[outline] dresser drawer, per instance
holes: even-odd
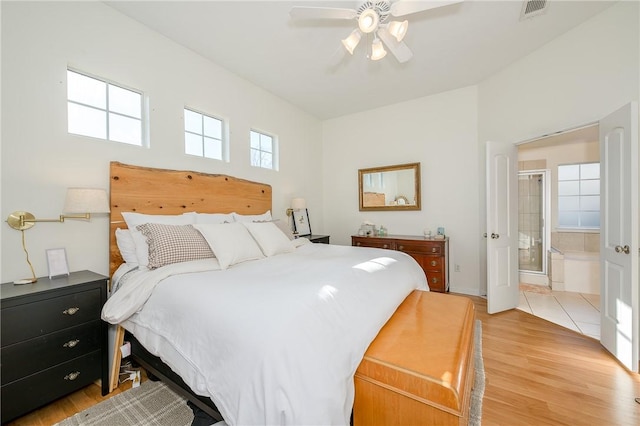
[[[101,351],[97,350],[89,354],[10,383],[1,387],[0,392],[2,423],[9,421],[51,401],[85,386],[91,383],[100,376],[101,368]]]
[[[3,385],[45,369],[92,352],[101,348],[101,323],[99,319],[84,324],[4,347],[0,351],[0,378]]]
[[[436,272],[427,270],[425,272],[427,279],[428,285],[431,291],[444,292],[448,291],[447,282],[446,284],[445,275],[443,271]]]
[[[423,256],[421,265],[425,271],[431,271],[438,272],[443,271],[444,257],[427,256]]]
[[[387,249],[395,249],[395,243],[392,241],[387,241],[389,240],[371,238],[367,237],[355,239],[352,240],[352,245],[356,246],[365,247],[369,247]]]
[[[442,255],[442,244],[435,242],[424,241],[424,242],[398,241],[396,244],[396,249],[401,251],[408,252],[412,252],[424,254],[430,254],[439,256]]]
[[[77,325],[100,318],[101,304],[101,289],[92,289],[49,299],[10,307],[2,309],[1,320],[2,345],[5,346]]]

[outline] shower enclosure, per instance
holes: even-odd
[[[549,199],[548,170],[536,170],[519,172],[519,226],[518,243],[520,279],[522,283],[541,284],[548,285],[547,255],[548,251],[549,235],[546,227],[549,208],[548,197]]]

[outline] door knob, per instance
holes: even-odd
[[[618,253],[622,253],[629,254],[630,252],[630,248],[628,245],[622,246],[618,245],[615,247],[615,251]]]
[[[497,239],[499,238],[499,234],[493,233],[491,235],[492,240],[493,239]]]

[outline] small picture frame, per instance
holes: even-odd
[[[69,276],[69,270],[67,260],[66,252],[65,248],[57,248],[55,249],[47,249],[46,251],[48,268],[49,274],[48,273],[49,279],[51,279],[57,276],[65,275]]]
[[[308,211],[305,207],[305,209],[294,210],[292,213],[294,225],[294,233],[300,236],[306,236],[311,235],[311,230],[309,218]]]

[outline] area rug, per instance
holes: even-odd
[[[172,391],[163,382],[155,382],[147,380],[138,387],[124,392],[108,399],[58,423],[56,426],[190,426],[194,418],[192,410],[186,405],[186,400]],[[481,426],[482,404],[485,386],[485,375],[482,354],[482,324],[480,320],[476,320],[475,327],[474,357],[475,367],[475,381],[471,396],[469,419],[469,426]],[[225,422],[218,422],[216,426],[225,426]]]
[[[471,395],[471,400],[469,418],[469,426],[477,426],[481,425],[482,409],[482,404],[485,387],[485,375],[482,351],[482,324],[480,320],[476,320],[475,329],[474,355],[475,373],[475,380]]]
[[[125,391],[60,422],[56,426],[160,426],[190,426],[195,416],[184,399],[172,391],[162,382],[155,382],[147,380],[138,387]]]

